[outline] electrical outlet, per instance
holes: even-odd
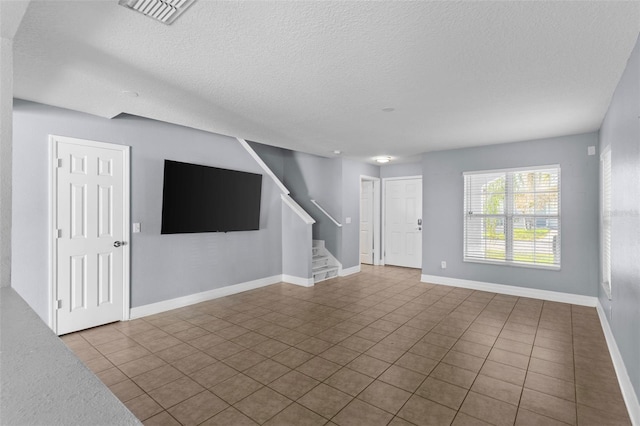
[[[592,156],[596,154],[596,147],[594,146],[588,146],[588,156]]]
[[[441,269],[446,269],[447,267],[446,261],[442,260],[444,261],[441,261]]]

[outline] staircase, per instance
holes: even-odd
[[[340,269],[339,263],[327,249],[326,249],[324,240],[313,240],[312,251],[312,272],[314,283],[317,283],[332,278],[337,277]]]

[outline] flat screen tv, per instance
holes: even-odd
[[[161,234],[214,232],[259,230],[262,175],[174,161],[165,159]]]

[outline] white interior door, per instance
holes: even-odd
[[[407,179],[387,180],[385,186],[385,264],[416,268],[420,268],[422,261],[422,178],[411,178]]]
[[[129,164],[128,147],[62,137],[52,136],[54,161],[53,180],[53,216],[54,238],[53,244],[54,330],[60,335],[128,318],[129,299],[128,276],[128,225],[129,217],[128,176]]]
[[[373,264],[373,229],[374,187],[374,181],[362,180],[361,185],[360,214],[360,263]]]

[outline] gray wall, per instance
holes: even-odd
[[[131,235],[131,306],[135,307],[257,279],[282,274],[280,191],[269,177],[263,176],[260,231],[242,232],[160,235],[163,171],[163,159],[170,159],[263,174],[262,170],[235,139],[166,123],[130,116],[125,116],[110,120],[58,108],[17,100],[14,104],[13,200],[13,286],[43,319],[47,317],[48,255],[48,192],[49,184],[48,135],[52,134],[100,141],[131,146],[131,222],[142,222],[142,233]]]
[[[289,207],[282,203],[282,272],[283,274],[301,278],[312,278],[312,225],[306,223]]]
[[[423,274],[501,284],[592,296],[597,295],[598,252],[598,156],[587,156],[587,147],[598,145],[598,133],[586,134],[540,140],[428,153],[423,155]],[[469,171],[522,167],[551,164],[559,164],[561,168],[561,270],[557,271],[507,266],[500,266],[463,262],[463,172]],[[447,260],[447,269],[440,269],[440,260]]]
[[[284,155],[285,149],[250,141],[247,141],[251,147],[276,176],[280,181],[284,183]]]
[[[423,173],[422,164],[419,160],[418,162],[409,163],[391,164],[386,164],[380,167],[380,177],[383,178],[406,177],[409,176],[422,176]]]
[[[360,234],[359,230],[360,222],[360,198],[361,176],[380,177],[380,167],[373,165],[345,159],[342,159],[342,217],[340,220],[343,225],[342,232],[342,253],[341,262],[344,269],[360,265]],[[351,223],[347,224],[346,220],[347,216],[351,218]]]
[[[252,147],[269,167],[280,177],[287,188],[291,191],[291,196],[317,221],[313,226],[313,238],[323,240],[327,248],[342,264],[345,269],[359,265],[360,176],[380,177],[380,166],[339,158],[329,158],[282,149],[251,142]],[[314,199],[341,224],[342,228],[338,227],[331,221],[315,206],[309,200]],[[346,217],[351,217],[351,224],[346,223]],[[413,172],[415,168],[412,164],[409,169]],[[406,164],[399,170],[405,170]],[[282,176],[278,173],[282,170]]]
[[[284,165],[284,184],[291,192],[291,197],[317,221],[313,226],[313,238],[325,241],[326,248],[340,261],[342,254],[342,231],[314,205],[309,200],[314,199],[333,217],[339,222],[342,215],[342,174],[341,159],[333,158],[327,158],[283,149]]]
[[[628,62],[627,67],[615,92],[600,131],[600,153],[607,146],[611,146],[612,172],[612,203],[611,274],[612,300],[609,301],[601,286],[597,287],[599,291],[599,299],[607,314],[608,320],[637,396],[640,396],[640,333],[637,328],[640,323],[640,129],[638,121],[640,114],[640,41],[638,41]]]
[[[329,158],[282,149],[252,142],[251,146],[262,159],[283,182],[291,192],[291,196],[317,221],[313,226],[313,239],[325,240],[326,248],[342,263],[344,269],[359,266],[360,176],[381,177],[380,166],[341,158]],[[401,176],[422,174],[420,163],[399,164],[392,169]],[[342,225],[340,229],[324,215],[317,207],[310,203],[310,199],[314,199]],[[346,223],[346,217],[351,217],[351,224]]]
[[[11,242],[12,198],[12,104],[13,82],[13,64],[12,41],[4,38],[0,38],[0,287],[9,287],[11,282]]]

